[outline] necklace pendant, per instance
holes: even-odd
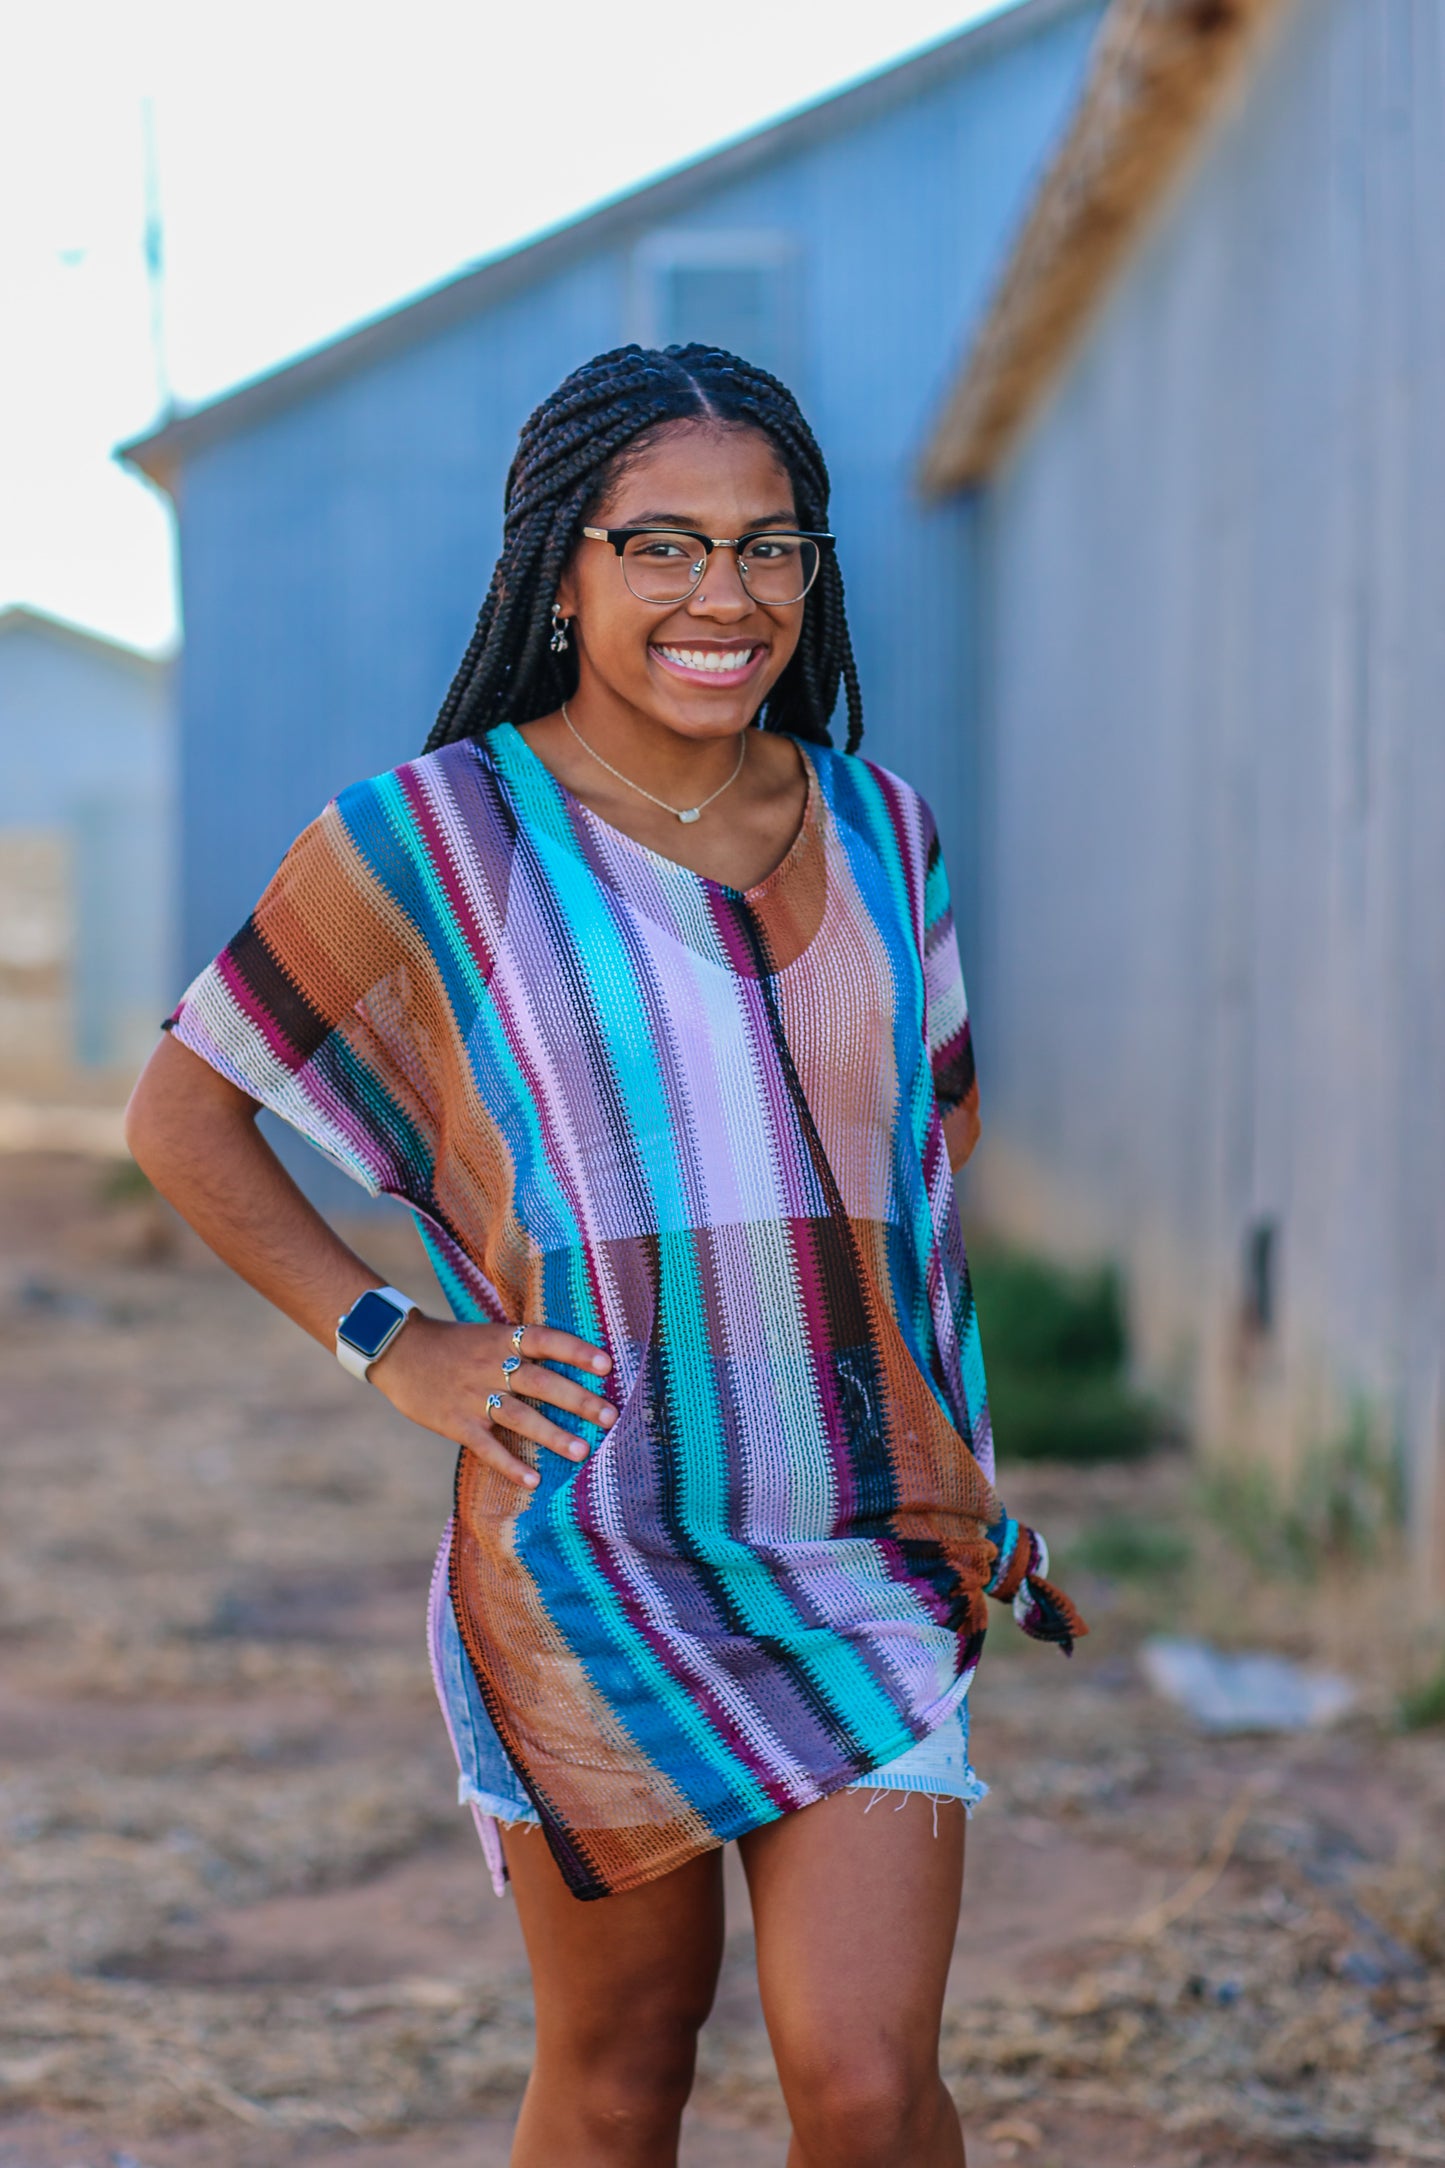
[[[677,815],[678,820],[684,824],[695,823],[700,817],[701,807],[696,807],[691,809],[679,811]]]

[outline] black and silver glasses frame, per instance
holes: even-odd
[[[760,528],[735,538],[711,537],[700,531],[652,524],[612,528],[583,526],[583,537],[608,543],[619,557],[630,593],[651,604],[665,606],[689,599],[701,583],[713,548],[724,547],[736,550],[742,583],[753,598],[780,606],[803,599],[820,569],[823,548],[836,541],[831,533],[773,527]],[[641,592],[629,575],[629,566],[638,567],[639,559],[628,545],[650,539],[684,541],[696,545],[699,553],[687,585],[662,594]],[[772,541],[809,545],[801,553],[801,583],[793,594],[759,594],[754,585],[746,553],[749,548]],[[768,571],[781,572],[782,566],[768,566]]]

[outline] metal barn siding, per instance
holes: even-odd
[[[186,466],[177,496],[186,631],[181,670],[183,971],[188,978],[238,926],[291,839],[341,786],[418,752],[475,620],[498,546],[502,487],[521,419],[579,353],[618,342],[621,265],[615,256],[592,261],[514,297],[480,318],[346,376],[320,394],[203,448]]]
[[[469,633],[498,546],[502,481],[522,417],[580,359],[646,330],[647,265],[717,235],[783,237],[795,286],[799,389],[836,475],[835,511],[869,714],[869,750],[912,775],[936,803],[958,879],[966,956],[973,908],[974,796],[970,767],[969,512],[921,504],[910,483],[915,453],[1035,175],[1074,97],[1100,10],[1098,0],[1035,0],[969,33],[945,67],[924,56],[897,71],[917,92],[895,95],[884,77],[812,110],[640,193],[631,225],[626,206],[598,217],[610,239],[589,249],[584,221],[572,258],[459,320],[289,395],[285,378],[234,426],[224,420],[176,455],[186,629],[182,684],[184,969],[189,975],[233,932],[290,839],[342,783],[405,757],[419,746]]]
[[[1445,527],[1445,20],[1436,0],[1308,0],[1293,11],[1243,99],[1169,206],[1045,410],[983,503],[983,944],[991,1003],[978,1061],[991,1151],[979,1165],[985,1200],[1019,1230],[1128,1256],[1150,1368],[1191,1388],[1205,1436],[1294,1457],[1338,1421],[1345,1390],[1365,1387],[1408,1443],[1422,1577],[1445,1588],[1442,1363],[1445,1334],[1445,620],[1438,593]],[[1278,1320],[1265,1332],[1244,1324],[1246,1246],[1266,1223],[1275,1226]]]
[[[803,329],[796,388],[829,462],[834,488],[833,511],[867,713],[867,752],[915,781],[935,805],[954,881],[966,966],[978,904],[973,712],[976,665],[969,597],[973,588],[971,507],[921,501],[910,480],[919,447],[1038,170],[1073,101],[1099,12],[1093,7],[1072,13],[861,129],[841,132],[674,222],[679,229],[788,229],[797,234]]]

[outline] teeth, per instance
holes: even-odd
[[[690,669],[720,673],[737,671],[749,661],[754,650],[750,648],[729,651],[707,650],[691,650],[659,645],[658,652],[679,665]]]

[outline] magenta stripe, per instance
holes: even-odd
[[[215,969],[233,1005],[246,1021],[265,1041],[269,1050],[277,1060],[294,1073],[301,1064],[303,1058],[285,1035],[274,1016],[260,1004],[242,975],[229,948],[217,956]]]

